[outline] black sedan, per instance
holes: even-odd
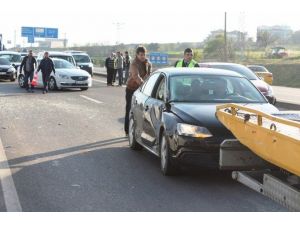
[[[7,59],[3,58],[0,58],[0,77],[1,81],[3,79],[13,81],[11,82],[15,81],[17,75],[16,70]]]
[[[161,169],[164,175],[170,175],[174,174],[179,170],[181,165],[195,165],[208,168],[219,168],[219,154],[220,144],[226,139],[230,139],[234,138],[231,132],[224,127],[217,119],[215,115],[217,105],[227,103],[240,103],[266,112],[273,113],[278,112],[277,108],[270,104],[258,89],[246,78],[232,71],[215,69],[205,69],[172,68],[160,70],[152,74],[144,84],[134,93],[130,117],[129,132],[129,144],[132,150],[138,150],[145,148],[160,158],[161,164]]]

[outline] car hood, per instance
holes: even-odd
[[[216,108],[217,104],[201,103],[174,103],[172,106],[172,112],[182,119],[184,123],[192,124],[194,125],[206,127],[213,135],[226,136],[232,136],[231,132],[226,129],[219,121],[216,117]],[[280,112],[277,108],[270,104],[266,103],[262,103],[260,104],[241,104],[247,107],[262,111],[271,114]]]
[[[14,67],[11,66],[9,65],[0,65],[0,69],[3,69],[7,70]]]
[[[265,82],[261,80],[251,80],[251,81],[257,88],[259,90],[264,94],[265,94],[267,93],[269,89],[269,85]]]
[[[88,73],[85,71],[78,69],[56,69],[57,73],[60,75],[75,76],[90,76],[89,73]]]

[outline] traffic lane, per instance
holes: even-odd
[[[188,172],[179,177],[163,177],[160,172],[158,159],[146,151],[134,152],[128,149],[128,144],[123,135],[123,124],[119,119],[123,117],[122,103],[124,88],[109,88],[101,86],[96,86],[85,93],[100,97],[110,95],[115,104],[96,104],[79,97],[79,92],[57,92],[46,95],[34,95],[30,98],[24,96],[1,97],[0,103],[5,105],[5,110],[0,112],[0,121],[6,129],[1,129],[0,134],[6,150],[21,204],[24,211],[278,211],[286,210],[273,202],[243,186],[233,181],[228,173],[212,172],[199,172],[192,175]]]

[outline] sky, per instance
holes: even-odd
[[[206,1],[200,0],[177,1],[163,0],[149,0],[145,1],[139,0],[71,0],[5,0],[0,2],[0,31],[3,35],[5,44],[9,40],[14,41],[14,33],[16,32],[16,44],[26,44],[26,39],[20,37],[21,26],[44,27],[55,27],[59,29],[59,38],[67,37],[70,45],[84,45],[88,43],[114,44],[118,41],[122,43],[146,43],[157,42],[161,43],[192,42],[198,42],[204,40],[212,30],[222,29],[224,25],[224,12],[227,11],[228,17],[228,30],[237,30],[246,31],[251,37],[255,37],[257,25],[288,25],[294,30],[300,30],[300,13],[296,0],[278,0],[274,1],[264,0],[210,0]],[[121,23],[118,33],[116,23]]]

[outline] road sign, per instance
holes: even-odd
[[[53,28],[37,27],[22,27],[21,30],[21,36],[23,37],[27,37],[27,39],[30,35],[30,37],[43,38],[58,38],[58,30],[57,28]]]
[[[35,42],[34,37],[33,35],[31,36],[26,37],[28,38],[28,43],[34,43]]]
[[[167,65],[168,63],[168,54],[166,53],[152,52],[154,53],[150,53],[150,62],[153,64],[163,65]]]
[[[21,30],[21,36],[24,37],[33,36],[34,34],[34,28],[32,27],[22,27]]]
[[[49,38],[58,38],[58,29],[56,28],[46,28],[46,37]]]

